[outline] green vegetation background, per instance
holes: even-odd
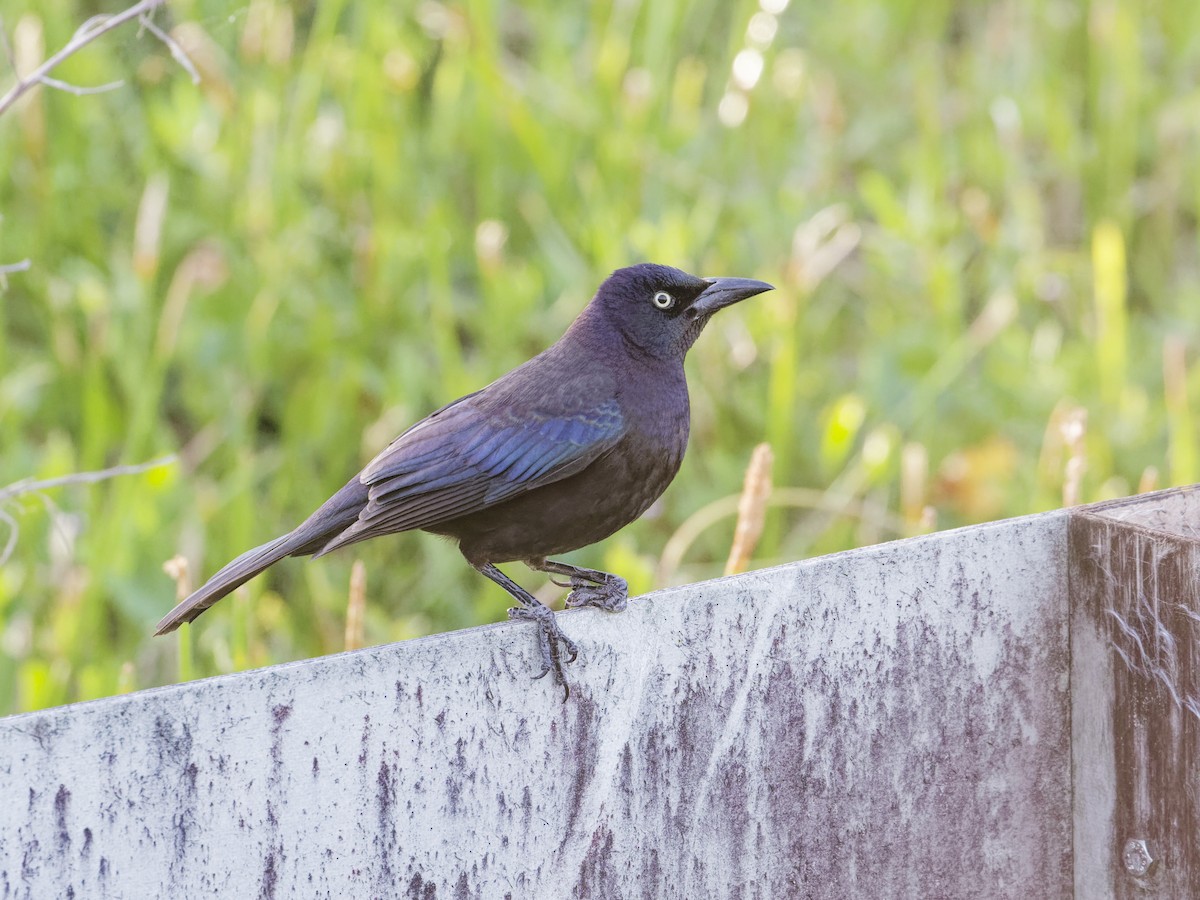
[[[160,16],[201,70],[196,87],[158,41],[130,26],[110,34],[55,73],[78,85],[127,79],[123,88],[83,98],[41,88],[0,121],[0,262],[33,261],[0,295],[0,485],[177,454],[177,463],[148,473],[11,500],[2,508],[20,530],[0,575],[0,712],[24,710],[342,649],[350,563],[366,563],[368,644],[502,619],[507,598],[468,569],[448,542],[418,533],[370,543],[316,563],[290,560],[205,616],[181,639],[148,636],[176,597],[162,562],[183,553],[195,582],[241,551],[292,527],[399,431],[440,404],[484,384],[554,341],[610,269],[646,258],[705,273],[768,278],[781,289],[722,316],[692,352],[694,440],[680,477],[653,514],[576,559],[626,573],[635,590],[720,574],[734,522],[703,510],[739,490],[752,447],[772,443],[778,493],[753,565],[764,565],[905,534],[1020,514],[1200,478],[1190,407],[1200,374],[1193,361],[1200,296],[1200,6],[1194,0],[954,3],[935,0],[621,2],[323,2],[177,0]],[[6,0],[3,16],[25,71],[113,1]]]

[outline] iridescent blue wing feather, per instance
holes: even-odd
[[[323,547],[318,555],[379,534],[433,526],[499,504],[519,494],[576,474],[612,448],[624,433],[624,422],[615,399],[585,411],[551,414],[509,406],[488,410],[466,398],[433,414],[402,435],[364,469],[360,478],[370,497],[353,524]]]

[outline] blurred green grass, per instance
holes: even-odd
[[[834,7],[783,0],[566,4],[547,2],[296,3],[177,0],[162,17],[204,76],[196,88],[157,41],[130,28],[110,34],[55,73],[79,85],[126,78],[123,89],[86,98],[40,89],[0,122],[0,262],[34,261],[0,296],[0,484],[179,454],[173,467],[7,504],[20,529],[14,554],[0,570],[0,714],[341,650],[350,562],[366,562],[368,644],[503,618],[506,598],[463,565],[452,545],[423,534],[372,542],[318,563],[287,562],[211,612],[179,640],[148,637],[175,594],[162,563],[179,552],[191,562],[193,583],[242,550],[292,527],[402,428],[445,401],[480,386],[554,341],[610,269],[647,258],[705,273],[766,277],[781,289],[724,315],[692,351],[693,450],[655,513],[576,559],[627,574],[636,590],[719,574],[734,526],[727,517],[702,530],[670,572],[657,565],[665,544],[695,512],[738,490],[753,445],[773,444],[776,484],[795,489],[771,510],[757,566],[892,537],[1048,508],[1200,479],[1189,399],[1196,396],[1200,101],[1200,7],[1189,0],[979,3],[849,0]],[[3,14],[21,60],[43,58],[108,1],[8,0]]]

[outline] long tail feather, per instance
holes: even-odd
[[[192,621],[211,606],[241,585],[280,560],[294,552],[293,533],[289,533],[240,555],[221,569],[202,586],[170,611],[156,626],[155,635],[162,635],[174,630],[183,623]]]
[[[221,569],[202,586],[170,611],[157,625],[155,635],[167,634],[183,623],[192,621],[207,609],[241,585],[285,557],[312,555],[357,519],[358,512],[368,501],[368,488],[355,476],[295,530],[240,555]]]

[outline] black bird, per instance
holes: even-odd
[[[441,408],[407,430],[296,529],[234,559],[162,619],[155,633],[162,635],[195,618],[228,593],[286,556],[320,556],[354,542],[416,528],[455,538],[468,563],[509,592],[521,605],[508,611],[511,618],[536,622],[544,669],[565,689],[562,649],[573,662],[578,648],[560,629],[552,611],[500,571],[495,564],[519,559],[535,570],[566,577],[568,607],[594,605],[615,612],[626,607],[627,583],[618,576],[547,559],[604,539],[640,516],[674,479],[687,447],[690,415],[683,357],[716,311],[773,288],[765,282],[741,278],[699,278],[665,265],[642,264],[614,271],[557,343],[486,387]]]

